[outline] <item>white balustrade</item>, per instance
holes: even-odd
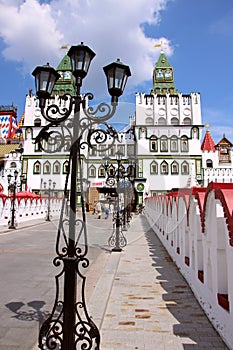
[[[15,202],[15,218],[16,226],[23,222],[34,219],[46,219],[48,208],[48,199],[42,198],[37,199],[23,198],[17,199],[16,197]],[[11,218],[11,198],[4,199],[0,198],[0,225],[7,226]],[[50,198],[50,214],[52,219],[58,217],[60,213],[62,204],[62,199],[58,198]]]
[[[210,183],[207,189],[199,188],[195,188],[192,193],[188,193],[188,189],[180,190],[178,194],[175,193],[147,198],[145,204],[145,214],[152,228],[157,235],[187,281],[197,299],[213,325],[219,333],[230,349],[233,349],[233,333],[232,329],[233,319],[233,276],[232,272],[233,260],[233,185],[224,183]]]

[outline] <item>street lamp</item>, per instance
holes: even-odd
[[[112,171],[113,169],[112,162],[110,165],[110,157],[103,157],[104,162],[105,170],[107,174],[106,184],[111,187],[116,185],[116,190],[117,194],[116,201],[116,211],[113,216],[113,225],[116,227],[113,230],[113,232],[108,241],[108,245],[113,246],[112,251],[115,252],[121,252],[123,247],[127,245],[127,241],[122,232],[122,218],[120,212],[121,211],[120,204],[120,194],[121,190],[120,181],[122,178],[123,171],[122,164],[122,159],[123,153],[119,151],[115,152],[116,158],[117,166],[116,170]]]
[[[129,163],[127,170],[128,171],[123,174],[124,180],[124,196],[126,191],[126,205],[124,205],[123,222],[123,227],[126,231],[127,230],[126,225],[126,223],[129,224],[131,217],[130,213],[132,198],[134,198],[134,182],[136,171],[136,162],[135,157],[131,156],[127,158]]]
[[[14,172],[14,176],[10,174],[7,175],[8,185],[8,189],[12,191],[10,192],[13,192],[13,195],[11,203],[11,215],[10,222],[8,228],[11,229],[16,229],[15,220],[15,206],[16,192],[16,188],[22,186],[22,182],[24,178],[24,176],[22,175],[20,175],[20,183],[17,183],[18,173],[18,172],[16,169]]]
[[[81,167],[81,152],[86,146],[92,148],[101,143],[106,145],[106,140],[110,138],[113,144],[118,136],[116,130],[110,125],[106,121],[114,115],[118,102],[118,98],[123,93],[127,78],[131,75],[130,68],[118,60],[104,68],[108,84],[108,90],[112,98],[111,105],[103,102],[95,108],[87,106],[87,101],[93,99],[93,95],[89,93],[82,95],[80,93],[82,81],[87,74],[91,62],[96,53],[82,43],[80,45],[72,46],[67,54],[70,57],[75,84],[76,96],[66,94],[60,98],[62,107],[47,102],[51,95],[55,83],[59,78],[59,74],[49,64],[35,69],[32,73],[35,77],[37,92],[41,113],[48,123],[41,130],[35,140],[40,150],[44,150],[43,141],[49,142],[58,135],[60,130],[61,143],[59,149],[64,146],[64,134],[71,135],[72,143],[70,150],[68,172],[65,184],[64,195],[68,192],[68,181],[70,177],[69,206],[69,219],[63,218],[65,205],[63,205],[57,234],[55,266],[62,264],[63,268],[61,273],[56,276],[56,297],[51,316],[42,325],[39,336],[39,349],[59,349],[63,350],[86,349],[92,349],[95,345],[95,350],[99,350],[100,338],[99,330],[88,314],[85,299],[85,282],[86,278],[83,273],[83,268],[88,268],[89,262],[86,256],[88,251],[87,238],[87,231],[83,193],[82,175],[79,180],[80,184],[82,212],[82,219],[76,217],[77,196],[77,174]],[[81,287],[80,301],[76,299],[77,275],[80,279]],[[59,286],[59,280],[64,277],[64,286],[62,296]],[[67,231],[64,226],[68,226]]]
[[[47,212],[46,221],[51,221],[50,216],[50,212],[51,208],[50,210],[51,193],[55,188],[56,184],[56,182],[51,183],[53,182],[52,181],[50,178],[49,181],[47,182],[49,182],[48,189],[47,188],[47,184],[45,181],[44,184],[44,189],[47,190],[48,194],[48,203]],[[53,185],[53,188],[52,186]]]

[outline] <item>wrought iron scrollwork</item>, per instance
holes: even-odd
[[[113,230],[111,235],[108,240],[108,245],[111,247],[115,247],[118,243],[120,248],[124,248],[127,244],[127,240],[122,231],[122,216],[117,213],[114,213],[113,218]],[[116,229],[117,220],[119,220],[119,222],[118,224],[119,226],[118,233]]]
[[[107,138],[111,140],[106,148],[110,148],[118,138],[117,131],[106,121],[115,113],[115,105],[109,106],[104,103],[95,108],[90,107],[86,108],[87,100],[93,98],[93,94],[88,94],[83,97],[74,98],[69,96],[63,96],[61,100],[61,105],[66,102],[69,106],[63,106],[60,110],[57,105],[48,105],[47,110],[42,110],[42,114],[48,122],[41,130],[35,140],[40,150],[52,153],[63,150],[64,145],[67,134],[71,139],[69,162],[64,191],[64,195],[58,229],[56,243],[56,256],[53,263],[56,267],[60,268],[60,272],[55,276],[56,286],[56,292],[54,304],[51,314],[41,327],[39,338],[39,348],[45,350],[49,349],[58,350],[66,350],[64,342],[64,320],[67,316],[66,304],[66,299],[70,302],[65,289],[63,294],[60,286],[64,278],[64,284],[68,283],[67,274],[75,274],[73,285],[71,283],[71,290],[75,288],[78,277],[80,294],[79,300],[75,300],[77,294],[73,295],[74,301],[74,324],[73,333],[75,349],[83,349],[87,350],[92,349],[99,350],[100,342],[100,335],[97,327],[89,315],[86,304],[85,295],[85,287],[86,277],[84,271],[89,267],[89,261],[87,257],[88,250],[87,235],[87,230],[83,195],[81,195],[82,214],[82,218],[76,218],[76,212],[70,203],[70,211],[68,217],[66,215],[66,199],[68,191],[68,181],[72,174],[77,172],[75,166],[80,167],[80,163],[76,164],[80,159],[80,152],[87,147],[93,148],[100,144],[106,145]],[[81,176],[79,180],[82,193],[83,184]],[[73,196],[72,191],[76,193],[76,187],[70,191],[70,196]],[[69,117],[74,107],[74,117]],[[76,201],[76,198],[71,197],[69,202]],[[102,113],[100,117],[95,114],[98,112]],[[81,106],[83,113],[81,117],[80,113]],[[46,149],[46,145],[49,145],[48,149]]]

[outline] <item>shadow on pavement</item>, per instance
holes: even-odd
[[[161,297],[165,302],[165,308],[174,316],[177,321],[174,321],[173,330],[173,334],[183,339],[182,340],[184,350],[197,349],[211,349],[214,343],[218,349],[228,349],[217,332],[215,330],[197,301],[191,289],[170,256],[153,230],[150,228],[145,216],[141,216],[142,225],[148,245],[150,255],[153,261],[152,265],[159,274],[156,278],[164,292]]]
[[[50,315],[51,314],[47,311],[42,311],[43,306],[44,307],[45,303],[44,301],[34,300],[36,301],[31,301],[26,304],[22,302],[11,302],[5,305],[14,315],[11,317],[17,319],[21,321],[38,321],[39,323],[39,330],[43,323]]]

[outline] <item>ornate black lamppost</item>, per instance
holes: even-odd
[[[61,141],[59,151],[64,145],[64,135],[69,135],[73,141],[70,149],[69,166],[64,193],[64,203],[68,188],[68,181],[70,177],[70,184],[69,199],[70,207],[68,219],[64,217],[64,204],[61,213],[56,244],[56,256],[53,263],[57,266],[61,265],[62,270],[56,277],[56,298],[51,315],[42,325],[39,336],[39,349],[55,349],[68,350],[81,349],[86,350],[93,349],[98,350],[100,343],[99,331],[88,313],[85,301],[85,277],[82,270],[90,265],[87,256],[87,232],[83,193],[83,185],[81,176],[77,179],[77,170],[81,170],[81,153],[85,146],[92,148],[101,143],[106,144],[106,139],[112,138],[112,144],[105,149],[108,150],[119,136],[113,127],[106,122],[114,115],[118,102],[118,97],[122,95],[127,79],[131,75],[129,67],[124,65],[118,60],[104,68],[108,84],[108,90],[112,98],[111,105],[102,102],[95,108],[88,106],[87,101],[93,99],[91,92],[81,96],[80,92],[83,80],[88,72],[91,61],[96,55],[90,48],[82,44],[70,48],[68,55],[71,59],[72,71],[75,80],[76,96],[65,95],[61,97],[61,107],[45,100],[50,99],[54,84],[59,79],[59,74],[48,64],[42,67],[38,67],[33,71],[36,81],[37,94],[40,103],[41,113],[48,123],[40,132],[35,140],[43,151],[43,141],[56,145],[54,141],[59,134]],[[76,188],[77,180],[80,184],[82,212],[82,218],[77,218],[76,212],[77,200],[77,193]],[[77,300],[77,276],[81,279],[80,300]],[[64,286],[62,294],[59,286],[59,280],[64,277]],[[100,126],[104,124],[104,129]]]
[[[123,184],[124,188],[124,201],[123,222],[123,230],[127,231],[127,224],[128,226],[131,218],[130,210],[132,198],[134,197],[134,187],[133,182],[135,178],[136,168],[136,162],[134,156],[129,156],[128,159],[129,165],[127,169],[122,175],[122,176],[124,180]]]
[[[122,221],[120,201],[120,192],[122,191],[120,183],[123,177],[124,172],[124,168],[122,165],[122,159],[123,153],[118,150],[115,154],[116,156],[117,168],[115,169],[112,163],[110,164],[111,161],[109,157],[104,157],[103,159],[105,162],[104,167],[105,165],[105,170],[107,174],[106,184],[111,187],[116,186],[117,197],[116,198],[116,206],[115,204],[116,209],[113,216],[113,225],[114,227],[113,232],[108,241],[109,245],[113,246],[112,251],[115,252],[121,252],[123,247],[127,245],[127,241],[122,231]]]
[[[12,193],[13,194],[11,204],[11,215],[10,222],[8,228],[11,229],[16,229],[15,216],[15,205],[16,193],[16,189],[17,187],[21,188],[24,177],[23,175],[20,175],[20,181],[18,184],[17,180],[18,176],[18,172],[16,169],[14,172],[14,176],[10,174],[7,175],[8,184],[8,188]]]
[[[123,225],[122,229],[123,231],[127,231],[127,225],[129,225],[130,217],[129,212],[129,208],[131,200],[131,196],[130,198],[131,192],[130,194],[131,186],[132,186],[131,183],[128,178],[124,176],[123,182],[124,200],[123,218]]]
[[[44,182],[44,188],[48,194],[48,201],[47,212],[46,221],[51,221],[50,214],[51,207],[50,209],[51,201],[51,192],[55,189],[56,183],[57,182],[53,182],[52,184],[52,180],[50,178],[48,182],[49,183],[48,188],[47,190],[47,184],[48,183]],[[53,185],[53,188],[52,186]]]

